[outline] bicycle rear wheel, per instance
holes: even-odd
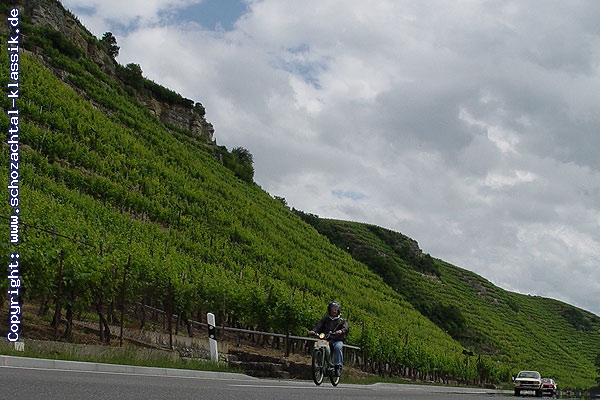
[[[312,358],[312,376],[313,380],[316,385],[320,385],[323,381],[324,375],[324,370],[323,365],[324,361],[323,350],[319,349],[313,351]]]

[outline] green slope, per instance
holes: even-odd
[[[415,242],[403,235],[383,228],[352,222],[324,219],[298,212],[300,216],[329,238],[331,242],[352,254],[354,258],[365,263],[418,309],[467,348],[474,352],[510,365],[514,373],[520,369],[536,369],[546,376],[553,376],[562,387],[581,388],[592,387],[596,375],[594,364],[595,357],[600,353],[600,317],[555,300],[512,293],[498,287],[474,273],[414,251]]]
[[[214,157],[214,147],[184,131],[165,126],[116,81],[102,72],[95,64],[67,45],[68,52],[45,50],[53,72],[32,55],[22,54],[20,68],[24,88],[18,103],[21,115],[21,203],[22,241],[16,249],[8,245],[7,230],[2,231],[3,262],[8,263],[8,252],[17,250],[21,254],[22,300],[43,302],[53,309],[57,298],[68,320],[76,313],[101,311],[105,316],[107,304],[119,304],[123,272],[126,277],[125,303],[143,302],[166,310],[172,291],[172,312],[188,317],[215,311],[220,323],[237,323],[266,330],[304,334],[322,315],[325,306],[332,298],[340,301],[351,326],[350,343],[362,345],[370,362],[385,362],[391,353],[405,355],[404,364],[422,376],[443,370],[447,375],[471,380],[475,370],[454,366],[463,348],[421,314],[365,266],[331,244],[306,223],[255,184],[244,182]],[[2,99],[1,123],[7,127],[7,98]],[[0,68],[7,70],[7,57],[1,57]],[[8,159],[8,146],[2,146],[2,158]],[[7,217],[11,210],[5,202],[2,214]],[[7,177],[7,166],[2,163],[2,176]],[[2,297],[2,306],[6,312],[6,297]],[[36,39],[30,30],[29,40]]]
[[[26,26],[28,43],[46,58],[44,63],[28,53],[21,56],[22,95],[18,103],[21,114],[21,203],[22,241],[17,248],[22,259],[23,300],[46,302],[52,311],[58,298],[67,318],[78,312],[106,312],[107,304],[119,304],[123,271],[126,277],[125,303],[143,302],[188,317],[215,311],[220,323],[236,323],[265,330],[303,334],[322,314],[325,306],[332,298],[341,302],[351,327],[350,342],[361,346],[372,370],[424,379],[505,382],[519,368],[537,368],[556,377],[563,387],[592,386],[594,353],[598,353],[598,318],[561,303],[504,292],[474,274],[415,252],[414,243],[402,235],[376,227],[344,222],[329,225],[329,240],[283,205],[255,184],[241,181],[228,151],[187,132],[162,123],[136,100],[136,90],[103,73],[83,52],[55,31]],[[0,241],[6,264],[10,247],[6,229]],[[8,126],[6,97],[0,99],[2,125]],[[470,362],[462,351],[466,347],[484,356]],[[2,53],[0,68],[8,70],[8,58]],[[346,246],[340,241],[346,231],[353,238]],[[11,213],[7,203],[2,205],[3,217]],[[8,146],[2,146],[2,158],[8,159]],[[0,306],[6,311],[6,297],[0,297]],[[8,177],[6,164],[2,164],[3,177]]]

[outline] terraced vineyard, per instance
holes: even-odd
[[[304,334],[322,314],[331,298],[340,301],[351,328],[349,342],[363,348],[370,370],[384,374],[427,380],[504,384],[520,368],[537,368],[559,380],[562,387],[590,387],[594,381],[593,359],[600,350],[598,317],[558,302],[505,292],[476,275],[425,255],[419,255],[403,235],[364,225],[340,222],[328,225],[336,237],[312,226],[250,180],[247,167],[228,150],[187,131],[161,122],[139,99],[140,87],[158,87],[143,79],[139,88],[104,72],[82,49],[51,28],[28,25],[24,18],[23,29],[27,32],[20,67],[24,87],[19,102],[21,114],[21,244],[22,300],[41,302],[40,312],[66,318],[66,328],[60,332],[64,341],[69,339],[73,314],[96,313],[99,323],[123,304],[144,303],[188,318],[215,311],[220,324],[235,324],[270,331]],[[5,229],[0,244],[5,265],[12,250]],[[1,98],[0,122],[7,127],[7,97]],[[158,91],[186,104],[186,100],[164,88]],[[86,45],[102,48],[97,39],[87,35]],[[8,70],[8,57],[1,56],[0,68]],[[6,297],[0,297],[2,311],[7,312]],[[348,246],[337,247],[348,232]],[[3,202],[2,214],[9,216],[9,206]],[[8,146],[2,146],[2,157],[8,159]],[[7,165],[2,165],[3,176],[7,176]]]

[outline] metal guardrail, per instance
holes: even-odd
[[[215,326],[215,329],[219,330],[239,333],[260,335],[280,338],[287,339],[316,341],[319,339],[309,337],[290,335],[269,332],[255,331],[246,329],[221,326]],[[195,321],[190,321],[191,324],[200,326],[204,328],[208,328],[209,324]],[[360,347],[344,344],[344,347],[355,350],[360,350]]]
[[[259,335],[284,339],[315,341],[319,339],[316,338],[307,337],[301,336],[289,335],[278,333],[257,331],[239,328],[228,327],[224,326],[217,326],[216,324],[215,329],[218,330],[230,332],[248,334]],[[204,323],[192,320],[187,320],[191,324],[203,328],[208,329],[209,325],[208,323]],[[138,306],[140,306],[150,310],[156,312],[163,314],[165,313],[165,311],[146,305],[138,303]],[[356,350],[361,350],[360,347],[347,344],[344,343],[344,347],[349,349]],[[173,314],[173,318],[177,318],[177,314]]]

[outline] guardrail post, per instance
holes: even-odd
[[[215,315],[212,313],[207,313],[208,331],[211,360],[218,361],[218,353],[216,335],[216,330]]]

